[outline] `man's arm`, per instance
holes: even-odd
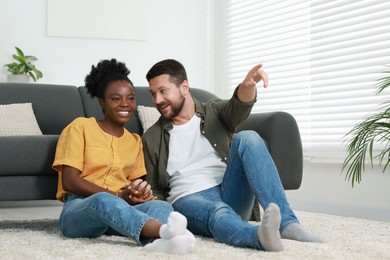
[[[245,78],[240,85],[237,94],[238,99],[243,102],[250,102],[254,100],[256,96],[256,84],[262,80],[263,80],[264,84],[264,88],[268,88],[268,81],[269,81],[267,73],[262,69],[263,64],[259,64],[255,66],[250,70]]]
[[[143,177],[150,185],[154,196],[161,200],[165,200],[164,189],[161,188],[159,184],[159,175],[158,171],[157,162],[153,160],[153,153],[149,149],[147,138],[148,134],[144,134],[142,137],[145,166],[147,170],[147,174]]]

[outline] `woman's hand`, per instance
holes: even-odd
[[[152,193],[151,187],[147,182],[141,179],[136,179],[126,185],[125,185],[124,189],[119,192],[118,195],[120,197],[126,201],[131,205],[133,205],[143,203],[148,201],[157,199],[157,197],[153,195],[153,191]]]

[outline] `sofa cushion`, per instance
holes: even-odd
[[[1,176],[0,187],[0,201],[15,201],[38,200],[56,200],[57,182],[58,176],[54,174],[50,175],[40,176]]]
[[[18,103],[16,104],[0,105],[0,136],[9,136],[32,135],[43,135],[39,127],[33,111],[31,103]]]
[[[55,175],[58,173],[51,168],[54,158],[56,146],[59,136],[57,135],[42,135],[40,136],[12,136],[0,137],[0,148],[1,152],[0,161],[0,176],[28,176]]]
[[[137,107],[137,111],[143,128],[143,132],[144,132],[157,121],[160,116],[160,114],[158,110],[154,107],[153,107],[138,105]]]
[[[59,135],[64,128],[72,121],[76,118],[84,115],[83,107],[79,93],[76,86],[41,84],[33,83],[29,84],[23,83],[0,83],[0,104],[25,103],[32,103],[33,110],[39,126],[43,134],[52,134]]]

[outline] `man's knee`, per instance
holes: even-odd
[[[259,145],[263,147],[265,147],[265,145],[264,141],[256,131],[250,130],[244,130],[246,131],[241,131],[235,134],[232,142],[237,142],[241,144],[253,146],[251,145]]]

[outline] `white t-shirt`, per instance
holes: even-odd
[[[221,159],[213,148],[210,143],[200,132],[200,118],[195,115],[188,122],[182,125],[173,125],[173,129],[170,130],[169,153],[167,171],[169,175],[170,191],[167,201],[173,203],[178,199],[184,196],[191,194],[219,185],[222,181],[223,176],[226,168],[226,164]]]

